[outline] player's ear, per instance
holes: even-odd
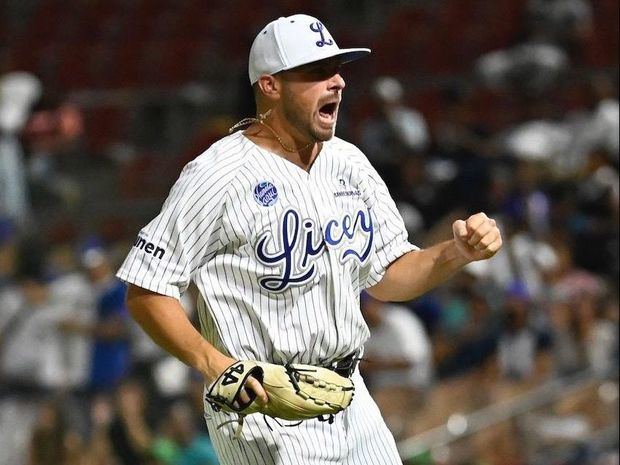
[[[281,85],[277,78],[271,75],[262,75],[257,82],[257,84],[261,94],[268,100],[275,100],[279,99],[280,95]]]

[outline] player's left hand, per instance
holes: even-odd
[[[466,220],[457,220],[452,225],[455,244],[458,250],[464,258],[470,261],[477,261],[490,258],[496,254],[502,245],[502,239],[500,231],[494,219],[490,218],[484,213],[478,213],[471,216]]]

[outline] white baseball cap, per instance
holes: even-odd
[[[342,63],[353,61],[369,54],[371,49],[365,48],[358,48],[340,49],[331,35],[322,23],[317,18],[303,14],[298,14],[287,17],[282,17],[271,22],[260,31],[252,45],[249,57],[249,77],[251,84],[256,83],[261,75],[266,74],[270,75],[310,63],[337,56],[341,57]]]

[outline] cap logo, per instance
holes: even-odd
[[[324,28],[324,26],[321,22],[317,21],[318,22],[312,23],[310,25],[310,29],[314,32],[320,34],[320,40],[316,42],[317,47],[322,47],[326,45],[333,45],[333,40],[331,39],[325,40],[325,37],[323,32]]]

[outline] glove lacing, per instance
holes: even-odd
[[[244,423],[245,418],[247,415],[242,414],[238,414],[238,418],[225,421],[219,424],[216,428],[218,430],[227,425],[233,423],[237,423],[233,437],[236,440],[240,439]]]
[[[316,372],[316,370],[310,369],[304,369],[294,368],[292,365],[292,359],[284,365],[290,381],[297,393],[301,392],[301,390],[298,383],[302,374]],[[229,424],[237,423],[233,437],[233,438],[238,440],[241,436],[246,415],[238,412],[238,418],[228,420],[221,423],[217,426],[218,430]],[[275,421],[280,427],[296,427],[306,420],[301,420],[296,423],[288,425],[284,425],[276,418],[262,413],[265,423],[272,432],[274,430],[267,421],[267,417],[269,417]],[[327,416],[321,415],[315,418],[321,422],[328,422],[330,425],[334,423],[335,417],[334,413]],[[214,411],[218,412],[222,410],[215,402],[209,401]]]
[[[312,373],[318,371],[315,369],[303,369],[292,367],[293,361],[299,354],[299,353],[290,358],[288,362],[283,365],[290,381],[297,393],[303,392],[298,383],[304,373]],[[238,418],[225,421],[216,426],[218,430],[229,424],[237,423],[233,437],[235,439],[240,439],[243,428],[246,415],[248,414],[238,413]],[[267,421],[267,417],[271,418],[281,427],[296,427],[306,420],[301,420],[296,423],[288,425],[283,425],[277,418],[266,414],[262,414],[264,420],[269,429],[274,431]],[[331,425],[335,420],[335,414],[330,414],[326,416],[321,415],[314,418],[321,422],[326,422]],[[225,401],[225,399],[216,399],[212,398],[207,400],[215,412],[219,412],[222,408],[214,401],[219,400]],[[364,359],[360,357],[356,357],[350,362],[352,365]],[[234,126],[239,126],[251,122],[249,118]],[[342,388],[348,390],[352,390],[355,388]],[[260,115],[263,119],[268,115]]]

